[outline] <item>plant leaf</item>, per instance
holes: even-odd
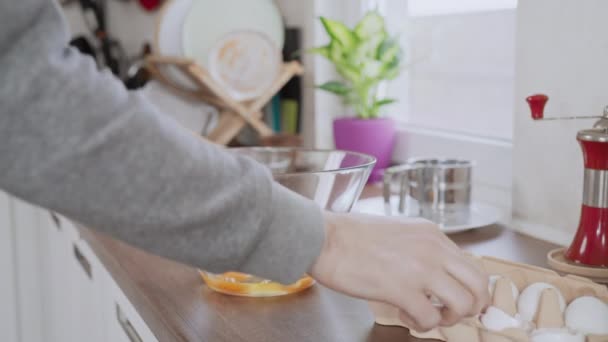
[[[369,11],[364,17],[356,26],[354,30],[355,34],[361,39],[366,39],[375,35],[381,34],[385,34],[385,22],[383,17],[376,11]]]
[[[376,79],[380,77],[383,72],[383,65],[381,62],[374,60],[369,60],[364,64],[362,72],[363,76],[370,79]]]
[[[336,62],[335,65],[336,70],[343,78],[352,83],[357,83],[361,80],[362,76],[361,75],[361,69],[354,67],[347,63],[343,62]]]
[[[354,50],[348,54],[347,58],[350,63],[355,66],[362,67],[368,61],[377,59],[377,53],[381,43],[385,40],[385,36],[378,35],[364,40],[360,40]]]
[[[325,83],[318,86],[317,87],[317,88],[333,93],[337,95],[344,96],[350,93],[351,89],[350,87],[343,83],[339,81],[330,81]]]
[[[374,106],[377,108],[379,108],[383,106],[397,102],[397,99],[391,98],[387,98],[383,99],[375,101]]]
[[[354,48],[357,43],[357,37],[347,26],[340,22],[323,17],[319,17],[326,31],[334,41],[336,41],[346,50],[350,50]]]
[[[399,76],[399,75],[401,71],[400,63],[400,59],[397,55],[393,60],[386,64],[385,64],[382,72],[380,76],[381,79],[393,80],[394,79]]]
[[[329,45],[327,46],[323,46],[309,49],[305,52],[310,53],[320,55],[328,59],[332,59],[330,57],[330,47]]]
[[[378,49],[377,58],[384,63],[389,63],[395,59],[395,58],[400,56],[401,52],[401,48],[398,42],[395,38],[386,38],[380,45]]]
[[[338,43],[334,41],[332,41],[329,46],[329,59],[335,64],[342,63],[342,62],[344,58],[343,50],[342,46]]]

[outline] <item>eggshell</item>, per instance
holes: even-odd
[[[569,304],[565,312],[565,322],[567,327],[584,334],[608,334],[608,305],[596,297],[588,296],[584,296],[576,299]]]
[[[496,282],[501,278],[506,278],[510,280],[512,290],[513,298],[517,299],[519,295],[519,291],[516,285],[507,277],[506,277],[499,275],[491,275],[489,278],[489,284],[488,282],[489,291],[492,298],[496,286]]]
[[[527,321],[533,321],[537,312],[542,291],[546,289],[554,289],[558,294],[559,306],[562,313],[564,312],[566,305],[564,298],[560,291],[557,288],[550,284],[542,282],[538,282],[530,285],[522,291],[518,299],[517,307],[521,318]]]
[[[585,336],[581,334],[573,333],[570,332],[566,329],[540,329],[533,331],[530,337],[530,342],[585,342]]]
[[[518,328],[522,327],[522,321],[516,317],[511,316],[499,309],[491,305],[486,311],[480,318],[481,322],[488,330],[495,331],[500,331],[504,330],[508,328]]]

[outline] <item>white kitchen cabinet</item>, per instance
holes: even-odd
[[[101,274],[103,270],[96,261],[96,257],[79,238],[77,232],[70,222],[48,212],[41,210],[43,226],[41,228],[45,247],[43,255],[42,270],[45,280],[44,296],[43,300],[45,341],[64,341],[68,342],[85,341],[97,342],[106,341],[104,329],[104,318],[101,310],[102,290]]]
[[[9,198],[5,193],[0,192],[0,341],[17,341],[17,319],[16,317],[17,309],[15,281],[14,250],[14,236]]]
[[[81,240],[75,227],[67,220],[51,213],[42,211],[42,219],[46,245],[44,262],[42,266],[45,277],[44,302],[44,327],[46,335],[45,341],[69,342],[86,341],[96,342],[111,341],[106,338],[105,329],[105,318],[102,311],[103,291],[103,279],[105,270],[85,242]]]
[[[16,299],[18,307],[16,313],[19,342],[35,342],[44,341],[42,324],[44,317],[44,309],[42,305],[42,290],[44,286],[41,263],[45,241],[42,239],[40,225],[40,209],[15,198],[11,198],[12,220],[14,236],[15,262]]]
[[[66,277],[63,288],[67,290],[67,294],[62,306],[58,311],[62,311],[62,317],[52,326],[61,327],[56,341],[60,342],[67,341],[110,341],[125,342],[156,341],[154,336],[112,277],[87,243],[79,237],[78,230],[69,219],[56,216],[60,225],[60,231],[63,236],[63,245],[59,247],[67,257],[66,268]]]
[[[152,333],[86,242],[80,238],[78,230],[69,220],[6,195],[0,192],[0,274],[6,275],[0,278],[0,342],[88,342],[123,341],[128,342],[157,341]]]
[[[95,342],[112,341],[105,338],[105,317],[102,309],[103,305],[103,288],[104,284],[103,279],[105,275],[100,263],[84,240],[77,240],[79,241],[68,242],[67,249],[70,254],[70,262],[68,262],[69,274],[70,276],[68,281],[71,286],[72,291],[68,314],[72,322],[78,322],[78,326],[70,330],[73,334],[71,341],[88,341]]]
[[[156,338],[120,288],[112,278],[108,275],[104,288],[105,292],[104,309],[104,314],[107,319],[106,324],[106,330],[108,334],[108,341],[127,342],[157,342]]]
[[[40,212],[41,234],[42,238],[46,243],[43,244],[42,254],[41,271],[43,275],[45,285],[42,305],[44,312],[43,328],[45,332],[45,338],[50,341],[69,341],[68,336],[69,327],[66,323],[66,304],[70,299],[69,287],[66,285],[69,279],[68,270],[68,263],[69,255],[68,251],[65,247],[66,234],[61,228],[53,219],[50,212]]]

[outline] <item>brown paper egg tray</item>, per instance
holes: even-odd
[[[545,282],[551,284],[560,290],[567,304],[576,298],[587,295],[595,296],[608,304],[608,288],[585,278],[569,275],[563,277],[552,271],[547,269],[507,261],[489,257],[473,258],[489,275],[499,275],[509,279],[517,286],[520,292],[527,286],[536,282]],[[452,327],[440,327],[425,333],[419,333],[410,329],[411,334],[422,339],[434,339],[443,341],[466,342],[530,342],[529,334],[524,329],[511,328],[498,332],[488,330],[483,326],[478,318],[470,318]],[[537,313],[534,322],[537,328],[564,328],[563,314],[559,310],[555,291],[545,290],[541,296]],[[397,326],[407,327],[398,319],[398,309],[385,303],[371,302],[369,304],[375,316],[375,322],[380,325]],[[500,278],[496,285],[491,303],[506,312],[514,310],[516,301],[512,298],[510,284],[501,284]],[[586,335],[586,342],[608,342],[608,335]]]

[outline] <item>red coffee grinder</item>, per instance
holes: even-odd
[[[564,120],[587,119],[599,119],[592,128],[579,131],[576,137],[582,149],[584,158],[584,179],[582,209],[579,226],[571,245],[567,248],[562,248],[549,252],[548,259],[550,266],[559,271],[587,277],[600,282],[608,283],[608,105],[601,116],[549,117],[545,119],[543,111],[548,100],[548,96],[540,94],[530,96],[526,99],[530,107],[533,120]]]

